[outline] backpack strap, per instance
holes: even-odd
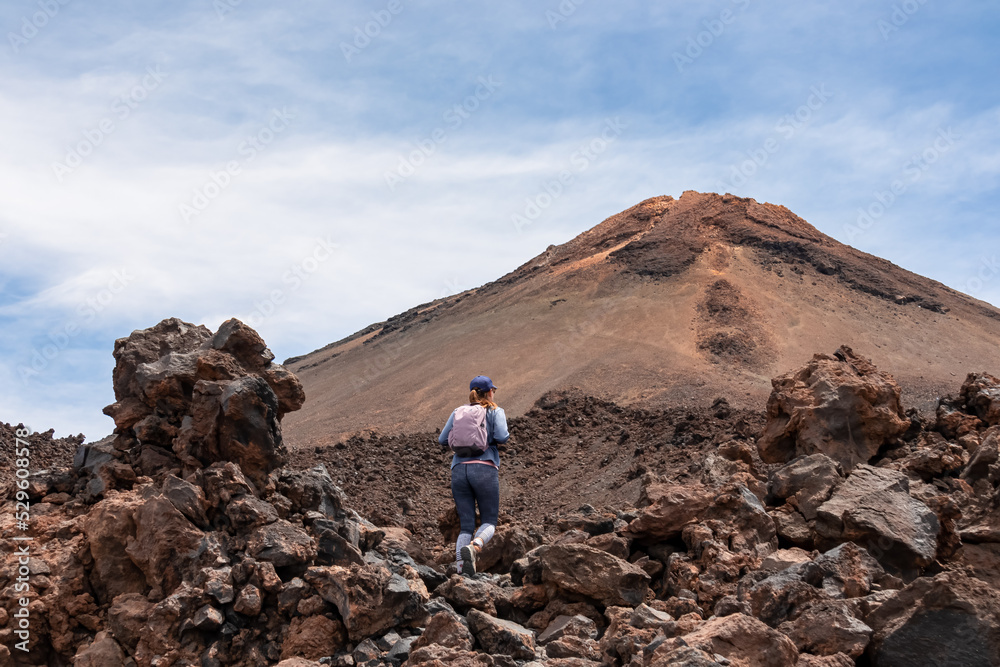
[[[493,437],[493,433],[494,429],[491,425],[491,415],[493,415],[495,411],[491,408],[487,408],[486,416],[487,438],[487,446],[495,444],[495,440]]]

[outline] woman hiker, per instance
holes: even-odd
[[[458,571],[465,575],[476,574],[476,556],[494,534],[499,512],[499,454],[497,445],[508,442],[509,434],[504,411],[493,401],[497,388],[489,377],[480,375],[472,379],[468,404],[453,411],[438,438],[440,444],[448,446],[455,452],[451,464],[451,490],[460,522],[460,531],[456,545],[456,560]],[[478,531],[475,525],[477,503],[481,521]]]

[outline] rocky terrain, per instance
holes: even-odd
[[[834,240],[785,207],[733,196],[688,191],[679,198],[653,197],[608,219],[560,246],[552,246],[510,273],[482,286],[470,280],[464,292],[413,307],[306,355],[284,362],[301,380],[311,400],[286,419],[285,436],[291,448],[334,445],[365,429],[384,434],[427,432],[439,427],[463,397],[469,378],[486,373],[501,389],[499,396],[511,416],[524,416],[547,391],[573,386],[586,395],[622,406],[656,410],[705,407],[722,396],[735,408],[762,411],[771,392],[770,379],[805,364],[814,353],[848,345],[897,378],[907,405],[931,414],[939,397],[953,391],[969,369],[1000,370],[1000,309]]]
[[[257,333],[233,319],[214,332],[175,319],[116,342],[114,441],[79,447],[70,466],[36,470],[22,485],[6,476],[0,525],[0,665],[150,666],[199,665],[547,665],[721,666],[726,667],[1000,665],[1000,379],[972,372],[928,416],[907,408],[896,380],[845,346],[774,378],[765,413],[743,412],[720,400],[703,409],[629,409],[573,391],[548,393],[510,426],[516,437],[502,454],[505,511],[496,535],[481,555],[483,573],[471,578],[454,575],[447,544],[457,529],[447,510],[445,460],[428,433],[419,436],[357,437],[330,451],[295,451],[290,467],[281,418],[302,406],[306,396],[297,378],[276,363]],[[31,509],[28,530],[16,526],[14,501],[19,491]]]
[[[69,465],[79,446],[85,441],[85,436],[81,434],[64,438],[53,438],[54,430],[40,433],[33,433],[26,438],[31,453],[32,467],[36,469],[42,469],[54,466]],[[13,443],[16,431],[20,428],[24,428],[24,424],[14,425],[0,422],[0,442],[6,443],[4,447],[0,448],[0,470],[13,471],[15,463],[15,451],[12,444],[8,448],[8,443]]]

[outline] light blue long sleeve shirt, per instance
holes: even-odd
[[[458,464],[475,460],[488,461],[499,467],[499,452],[496,444],[506,443],[510,437],[504,410],[498,407],[494,410],[488,410],[486,420],[488,449],[479,456],[467,457],[460,457],[454,454],[451,464],[451,468]],[[439,444],[447,447],[448,441],[448,436],[453,427],[455,414],[453,410],[438,438]]]

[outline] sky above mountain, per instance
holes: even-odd
[[[258,329],[279,359],[304,353],[417,304],[483,284],[647,197],[691,190],[728,192],[786,206],[826,234],[991,303],[1000,304],[1000,90],[994,81],[1000,65],[1000,13],[990,1],[803,3],[745,0],[673,3],[578,0],[490,3],[372,1],[259,3],[248,0],[200,0],[146,3],[15,0],[0,6],[0,258],[0,420],[99,439],[114,427],[99,409],[112,401],[113,340],[172,316],[213,328],[236,316]]]

